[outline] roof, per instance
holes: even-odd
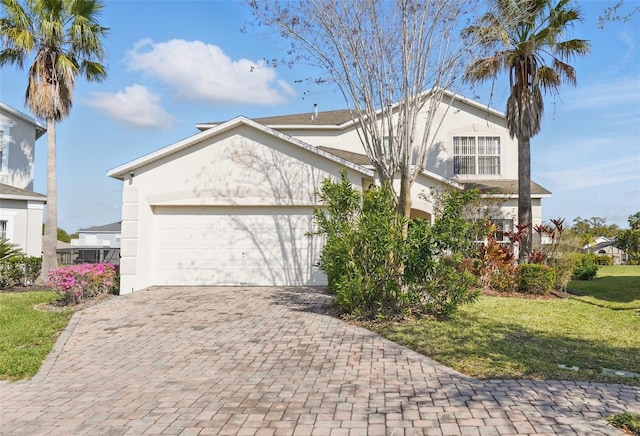
[[[8,185],[0,183],[0,199],[26,200],[39,201],[46,202],[46,196],[29,190],[23,189]]]
[[[478,189],[481,194],[502,195],[518,195],[518,180],[475,180],[471,181],[459,181],[459,183],[464,184],[465,190]],[[550,196],[551,192],[544,188],[540,185],[532,181],[531,184],[531,192],[532,196]]]
[[[12,107],[0,102],[0,108],[6,112],[31,124],[35,127],[36,133],[36,139],[40,138],[46,131],[46,126],[42,123],[34,118]]]
[[[315,154],[322,156],[339,164],[371,177],[373,176],[373,170],[344,159],[334,154],[326,152],[310,144],[261,124],[242,116],[233,119],[151,153],[108,171],[107,175],[116,179],[123,180],[127,175],[144,166],[188,148],[203,141],[222,133],[228,131],[241,125],[245,125],[287,142]]]
[[[367,156],[363,154],[342,150],[324,146],[319,146],[317,147],[324,151],[340,158],[358,165],[367,166],[371,166],[371,159]]]
[[[121,230],[121,221],[117,222],[104,225],[99,226],[95,226],[82,229],[79,230],[79,232],[120,232]]]
[[[333,148],[324,146],[317,147],[324,151],[332,154],[352,163],[363,166],[371,166],[372,164],[370,159],[366,155],[348,151]],[[432,179],[434,179],[461,190],[462,186],[456,181],[450,179],[428,170],[423,169],[422,174]]]
[[[340,109],[342,110],[337,110],[318,112],[317,114],[311,113],[292,114],[288,115],[254,118],[253,120],[261,124],[273,126],[286,125],[332,125],[339,126],[352,120],[352,111],[347,109]]]
[[[615,247],[617,240],[618,239],[614,237],[614,238],[608,240],[591,246],[585,248],[585,250],[592,252],[596,252],[602,249],[613,246]]]
[[[310,112],[299,114],[287,114],[287,115],[253,118],[255,122],[279,129],[288,128],[313,129],[313,128],[330,129],[342,129],[351,126],[354,122],[353,117],[358,114],[349,109],[342,109],[338,110],[324,111],[314,113]],[[504,113],[474,100],[469,99],[459,94],[444,89],[442,99],[444,103],[448,99],[458,101],[472,106],[495,115],[502,118],[506,117]],[[195,126],[200,130],[203,131],[221,124],[221,122],[212,122],[210,123],[200,123]],[[427,90],[422,94],[428,94],[434,90],[432,89]],[[394,107],[398,107],[401,103],[395,103]],[[380,108],[375,113],[381,113]]]

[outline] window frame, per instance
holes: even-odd
[[[501,175],[501,163],[502,159],[501,148],[501,136],[493,135],[468,135],[456,135],[452,137],[453,175],[474,176],[492,176]]]

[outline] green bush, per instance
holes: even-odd
[[[606,255],[598,255],[596,258],[596,264],[602,266],[613,265],[613,260],[612,256]]]
[[[558,253],[556,256],[547,260],[547,264],[553,268],[555,272],[555,281],[554,288],[565,292],[567,286],[573,275],[575,268],[579,261],[580,254],[575,252]]]
[[[545,295],[549,294],[555,283],[555,274],[554,269],[546,265],[534,264],[521,264],[518,268],[519,284],[518,288],[520,292],[541,295]]]
[[[318,230],[313,234],[327,237],[317,265],[328,275],[329,292],[334,293],[336,302],[345,312],[364,318],[384,317],[412,313],[418,314],[449,315],[461,304],[473,300],[477,295],[470,290],[475,282],[473,276],[459,268],[474,242],[467,233],[473,224],[465,223],[457,209],[472,193],[452,193],[433,227],[420,220],[408,221],[396,212],[391,191],[385,187],[371,189],[363,197],[351,184],[343,171],[340,182],[324,179],[319,197],[327,205],[326,209],[316,209],[313,216]],[[402,235],[407,228],[407,236]]]
[[[0,288],[20,286],[32,286],[40,273],[41,265],[41,257],[19,255],[0,260]]]
[[[596,262],[597,255],[590,253],[581,253],[578,257],[577,263],[573,272],[572,278],[576,280],[590,280],[596,277],[599,266]]]

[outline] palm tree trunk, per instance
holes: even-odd
[[[38,284],[41,285],[47,283],[49,271],[57,267],[57,210],[56,157],[56,122],[52,117],[47,120],[47,198],[46,215],[44,237],[42,266],[40,275],[38,279]]]
[[[532,217],[531,194],[531,170],[530,165],[531,161],[530,150],[530,137],[518,138],[518,223],[520,227],[522,238],[520,244],[518,258],[520,263],[526,263],[526,257],[530,254],[532,248],[532,241],[531,237],[532,231]]]

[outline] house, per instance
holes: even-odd
[[[43,124],[31,117],[5,104],[0,102],[0,238],[4,238],[15,244],[26,254],[30,256],[42,256],[42,236],[43,212],[47,197],[33,191],[35,142],[46,132],[46,128]]]
[[[626,264],[627,260],[627,254],[622,250],[616,247],[617,238],[609,238],[602,236],[598,236],[595,240],[593,244],[589,244],[583,248],[583,251],[593,253],[599,256],[607,256],[611,257],[612,263],[616,265]]]
[[[70,244],[58,248],[59,263],[63,264],[86,263],[100,263],[107,262],[118,266],[120,255],[121,222],[113,223],[81,229],[78,232],[78,238],[71,239]]]
[[[337,178],[343,167],[354,187],[363,191],[376,182],[376,176],[359,140],[356,125],[347,110],[251,119],[240,116],[225,122],[198,124],[199,133],[111,170],[107,175],[123,181],[121,260],[121,294],[157,285],[325,285],[327,277],[315,266],[323,241],[306,236],[313,228],[312,209],[320,205],[317,190],[325,177]],[[485,194],[501,201],[496,218],[506,232],[517,218],[517,143],[508,136],[504,114],[456,94],[446,92],[449,102],[441,104],[439,110],[444,120],[432,141],[426,170],[418,176],[412,188],[412,216],[432,220],[435,206],[429,196],[432,188],[479,189]],[[541,200],[551,194],[539,185],[532,184],[533,224],[541,223],[542,211]]]

